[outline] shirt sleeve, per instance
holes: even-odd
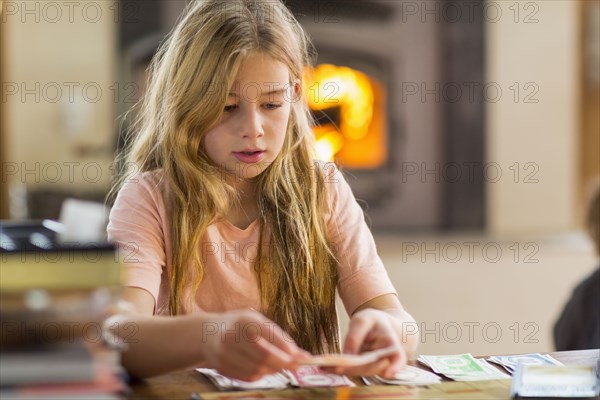
[[[324,165],[326,186],[329,192],[330,207],[330,213],[327,217],[327,227],[330,242],[338,262],[338,290],[347,312],[350,316],[361,305],[381,295],[397,293],[378,254],[373,237],[365,221],[363,212],[356,200],[348,183],[332,162]]]
[[[108,239],[118,245],[124,264],[124,286],[143,288],[153,296],[156,308],[160,287],[162,271],[166,264],[165,237],[161,214],[161,209],[164,205],[154,182],[148,178],[148,173],[129,178],[119,192],[114,205],[111,210],[107,229]]]

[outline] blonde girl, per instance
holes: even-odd
[[[119,317],[120,326],[135,327],[135,332],[116,329],[112,332],[128,344],[122,363],[133,376],[146,377],[184,368],[206,366],[234,378],[253,380],[285,368],[294,369],[310,354],[333,352],[357,353],[392,346],[398,350],[367,367],[335,369],[338,373],[391,376],[415,350],[418,338],[413,318],[404,310],[378,256],[371,233],[346,181],[335,167],[314,161],[310,113],[301,97],[302,73],[315,56],[300,25],[280,1],[266,0],[192,0],[178,24],[160,48],[151,65],[149,84],[126,156],[127,165],[136,167],[136,175],[123,177],[113,190],[118,192],[110,217],[108,237],[121,245],[128,258],[124,296],[134,307],[136,312]],[[340,343],[335,301],[336,288],[351,319],[347,337]]]

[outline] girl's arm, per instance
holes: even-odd
[[[293,369],[297,367],[298,360],[305,356],[305,352],[299,349],[292,340],[274,323],[257,312],[248,310],[216,314],[205,313],[173,317],[167,316],[153,316],[154,298],[146,291],[139,288],[125,288],[122,298],[134,305],[135,310],[133,314],[112,316],[106,326],[114,336],[127,345],[127,349],[122,354],[122,364],[131,375],[141,378],[151,377],[176,370],[200,366],[217,369],[221,373],[230,377],[250,381],[258,379],[264,375],[276,372],[284,368]]]

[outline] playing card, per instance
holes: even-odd
[[[504,373],[500,371],[485,360],[483,359],[476,359],[476,360],[483,369],[488,373],[489,377],[490,378],[481,378],[484,379],[511,379],[510,375]]]
[[[433,369],[434,372],[442,374],[453,380],[460,381],[491,380],[492,379],[509,379],[509,376],[499,371],[484,360],[476,359],[470,354],[461,354],[459,355],[433,356],[420,356],[418,360]]]
[[[401,385],[422,385],[435,384],[441,381],[440,377],[432,373],[416,367],[406,365],[392,378],[383,378],[379,376],[374,376],[370,379],[376,384]]]
[[[366,365],[377,361],[398,351],[397,346],[393,346],[382,349],[380,349],[356,355],[348,354],[332,354],[313,356],[312,357],[302,361],[302,365],[325,366],[356,367]]]
[[[316,366],[304,365],[293,371],[286,370],[285,373],[292,385],[298,387],[327,387],[350,386],[355,386],[355,384],[345,376],[323,372]]]
[[[282,373],[267,375],[258,380],[253,382],[249,382],[227,377],[218,373],[215,369],[197,368],[196,370],[211,380],[211,382],[221,390],[253,390],[276,389],[285,389],[290,383],[286,376]]]
[[[531,365],[564,365],[548,355],[542,355],[538,353],[531,353],[533,354],[528,354],[509,356],[493,356],[488,358],[487,360],[493,362],[502,366],[510,372],[513,373],[515,369],[518,364]]]
[[[433,369],[435,372],[443,374],[457,374],[461,375],[478,374],[485,372],[475,359],[471,354],[462,354],[458,355],[428,356],[424,355],[419,357],[418,360]]]

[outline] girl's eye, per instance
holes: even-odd
[[[237,105],[226,105],[224,108],[224,112],[228,112],[232,111],[237,108]]]
[[[269,103],[268,103],[264,106],[269,110],[273,110],[281,107],[281,104]]]

